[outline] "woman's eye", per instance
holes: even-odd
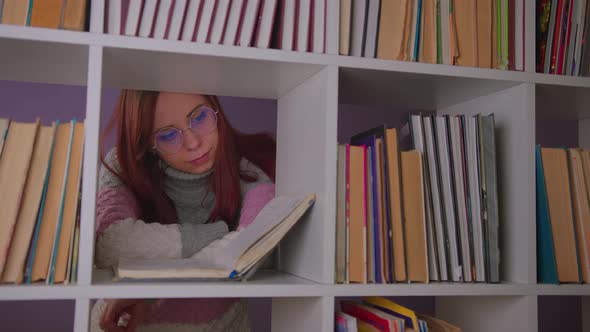
[[[159,133],[158,138],[158,140],[163,141],[171,141],[175,139],[177,135],[176,131],[172,130],[169,130]]]
[[[198,124],[204,122],[207,116],[206,112],[199,112],[198,114],[194,115],[193,120],[192,119],[193,124]]]

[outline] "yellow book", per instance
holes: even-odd
[[[410,309],[400,305],[392,301],[382,297],[368,297],[364,298],[364,302],[381,310],[387,313],[402,319],[404,320],[406,330],[407,329],[412,329],[419,332],[418,320],[415,312]]]

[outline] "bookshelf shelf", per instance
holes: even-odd
[[[590,285],[573,284],[553,285],[540,285],[535,286],[537,296],[538,295],[547,295],[570,296],[590,296]]]
[[[303,53],[269,49],[245,48],[102,34],[104,0],[92,1],[90,33],[27,27],[0,25],[0,80],[85,86],[87,91],[85,155],[82,188],[80,263],[77,285],[0,286],[0,300],[76,299],[75,331],[85,330],[91,299],[109,297],[273,297],[272,331],[297,331],[303,320],[307,331],[333,331],[334,299],[339,297],[382,296],[436,296],[436,315],[455,322],[466,331],[539,331],[537,297],[547,295],[590,296],[590,285],[540,285],[536,283],[535,192],[534,163],[535,125],[538,118],[579,121],[590,117],[590,78],[539,74],[534,72],[534,26],[526,27],[527,72],[518,72],[339,56],[333,46],[328,54]],[[277,194],[316,192],[317,200],[312,213],[285,238],[280,247],[280,272],[265,272],[244,283],[113,283],[109,271],[93,271],[94,217],[98,144],[102,91],[107,87],[210,93],[229,96],[277,99]],[[502,284],[469,284],[447,283],[378,285],[334,284],[336,197],[336,158],[340,109],[342,104],[389,109],[383,117],[409,111],[423,111],[445,114],[495,113],[500,134],[498,163],[500,184]],[[328,39],[337,40],[337,9],[328,12]],[[527,10],[535,7],[534,0],[525,0]],[[579,131],[589,130],[590,120]],[[352,115],[360,119],[364,114],[359,112]]]
[[[336,296],[524,296],[532,294],[532,289],[528,285],[510,284],[471,284],[449,283],[437,283],[427,284],[399,284],[377,285],[335,285],[333,291]]]

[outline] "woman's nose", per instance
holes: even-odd
[[[185,148],[190,149],[188,150],[193,150],[197,148],[201,145],[203,139],[199,136],[201,135],[196,134],[191,130],[189,129],[184,132],[184,140],[183,140]]]

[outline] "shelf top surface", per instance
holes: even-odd
[[[17,55],[22,52],[15,48],[23,47],[22,53],[32,49],[57,52],[61,51],[68,60],[86,56],[88,47],[95,46],[104,47],[108,51],[115,50],[114,55],[118,57],[121,53],[135,51],[134,56],[145,52],[157,52],[172,56],[204,56],[233,59],[240,61],[249,60],[267,64],[287,65],[296,68],[309,68],[329,66],[337,66],[343,70],[351,72],[359,71],[401,73],[421,78],[425,80],[449,77],[472,80],[482,80],[508,82],[513,84],[528,83],[589,88],[590,84],[590,77],[573,77],[522,72],[504,71],[487,69],[420,63],[323,54],[305,53],[272,49],[267,49],[194,43],[94,33],[5,25],[0,24],[0,47],[5,51],[8,46],[13,49],[10,53]],[[41,52],[37,56],[41,62],[48,52]],[[72,53],[76,48],[80,51]]]
[[[261,270],[250,280],[242,282],[192,282],[188,281],[170,282],[112,282],[112,272],[108,270],[94,270],[94,285],[47,285],[43,284],[23,285],[0,285],[0,300],[65,299],[88,298],[210,298],[237,297],[245,298],[262,297],[319,297],[323,296],[336,297],[389,296],[525,296],[548,295],[579,296],[590,296],[590,285],[545,285],[501,284],[467,284],[461,283],[399,284],[320,284],[285,273]]]

